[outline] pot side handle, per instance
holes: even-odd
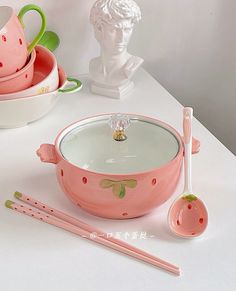
[[[200,150],[200,141],[197,139],[193,137],[192,140],[192,154],[195,154],[199,152]],[[182,138],[184,144],[184,139],[182,136]]]
[[[195,154],[199,152],[200,150],[200,141],[197,139],[193,137],[192,140],[192,154]]]
[[[58,161],[56,153],[55,146],[51,144],[42,144],[38,150],[36,152],[42,162],[57,164]]]

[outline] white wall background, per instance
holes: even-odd
[[[136,0],[142,10],[144,20],[137,26],[130,44],[130,51],[144,58],[145,62],[144,67],[174,96],[183,104],[194,106],[195,116],[231,150],[236,154],[236,43],[236,20],[235,16],[236,0]],[[61,39],[61,45],[57,52],[58,60],[70,75],[74,75],[87,72],[89,59],[98,54],[98,46],[93,36],[92,28],[88,22],[89,12],[94,0],[34,0],[30,1],[8,0],[0,0],[0,5],[9,5],[18,9],[28,3],[34,3],[42,7],[48,18],[48,29],[53,30],[58,33]],[[26,16],[27,32],[29,36],[36,30],[39,23],[38,19],[31,13]]]

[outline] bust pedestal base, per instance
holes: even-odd
[[[121,86],[117,87],[110,87],[94,82],[91,83],[90,89],[92,93],[100,95],[105,96],[116,99],[120,99],[131,92],[133,92],[132,91],[134,87],[134,83],[131,81],[130,81],[125,84]]]

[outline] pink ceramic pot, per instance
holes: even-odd
[[[126,131],[127,140],[116,141],[113,137],[122,135],[122,130],[112,131],[108,124],[110,122],[114,127],[114,122],[109,121],[112,116],[107,114],[84,119],[73,124],[64,129],[57,137],[54,145],[46,144],[41,145],[37,153],[42,162],[55,163],[57,176],[60,186],[66,194],[75,204],[93,214],[108,218],[122,219],[135,217],[143,215],[165,202],[173,193],[179,180],[183,157],[183,146],[182,137],[170,126],[158,120],[138,115],[129,114],[130,124]],[[193,148],[194,153],[199,150],[199,142],[195,140]],[[120,128],[120,122],[116,128]]]
[[[55,57],[53,53],[46,48],[42,46],[36,46],[35,50],[36,52],[36,58],[34,64],[34,72],[31,87],[24,90],[12,93],[6,94],[0,94],[0,100],[10,100],[19,98],[23,98],[47,93],[52,92],[57,89],[59,84],[58,69],[57,62]]]
[[[28,57],[31,52],[43,35],[46,26],[45,17],[43,13],[40,8],[35,5],[31,4],[22,8],[18,17],[14,12],[13,8],[6,6],[0,6],[0,78],[4,77],[9,76],[22,69],[25,65]],[[23,26],[23,18],[24,14],[31,10],[36,10],[40,14],[42,21],[42,25],[40,31],[31,44],[28,46],[27,42],[24,35]]]
[[[34,73],[34,62],[36,57],[36,53],[34,49],[30,57],[29,62],[19,71],[11,75],[6,77],[0,78],[0,94],[6,94],[20,91],[30,87],[32,84],[33,77]]]

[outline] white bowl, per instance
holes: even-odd
[[[60,97],[60,93],[72,93],[81,90],[82,86],[81,82],[75,79],[71,78],[67,78],[63,69],[60,66],[58,72],[59,78],[59,85],[57,89],[52,92],[44,94],[34,96],[30,97],[19,98],[10,100],[0,100],[0,128],[15,128],[24,126],[42,117],[50,111],[54,106]],[[73,87],[66,88],[69,82],[75,83],[75,86]]]

